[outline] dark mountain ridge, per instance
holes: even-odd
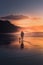
[[[0,33],[8,33],[15,32],[19,31],[20,27],[12,24],[11,25],[10,21],[6,20],[5,21],[1,20],[0,21]]]

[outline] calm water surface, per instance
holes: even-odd
[[[32,37],[24,36],[23,45],[24,43],[24,48],[21,48],[21,40],[19,43],[19,40],[20,34],[0,34],[0,65],[4,65],[2,64],[7,65],[43,65],[43,37]]]

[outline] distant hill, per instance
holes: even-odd
[[[15,32],[19,31],[20,27],[12,24],[11,25],[10,21],[6,20],[7,21],[0,20],[0,33],[8,33]]]

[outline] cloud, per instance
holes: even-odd
[[[28,16],[20,15],[7,15],[9,16],[1,17],[0,18],[2,19],[6,19],[17,20],[24,19],[28,19],[29,17]]]
[[[42,19],[39,17],[31,17],[23,15],[10,15],[6,16],[0,17],[0,19],[5,19],[16,20],[27,19],[35,21],[40,20]]]
[[[35,21],[36,20],[40,20],[42,18],[37,17],[33,17],[30,19]]]

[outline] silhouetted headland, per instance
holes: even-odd
[[[15,32],[19,31],[20,27],[12,24],[11,25],[10,21],[6,20],[7,21],[0,20],[0,33],[8,33]]]

